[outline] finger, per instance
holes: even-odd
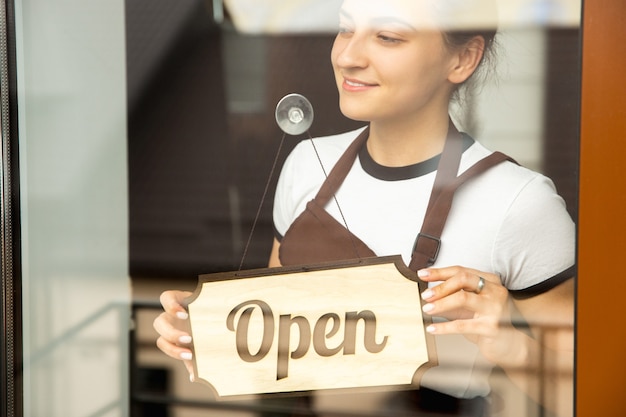
[[[484,316],[488,315],[494,317],[499,317],[504,314],[507,307],[508,291],[505,287],[485,281],[484,287],[480,294],[474,292],[465,290],[453,292],[444,296],[439,296],[444,292],[438,292],[429,299],[426,291],[421,296],[428,302],[422,308],[425,313],[432,315],[450,317],[450,313],[455,313],[457,317],[465,318],[470,317],[475,313]],[[439,287],[434,287],[432,292],[438,291]],[[458,314],[459,311],[466,313],[462,314]],[[471,314],[465,314],[471,311]]]
[[[186,361],[190,361],[193,359],[193,355],[191,349],[172,343],[164,338],[160,336],[157,340],[156,344],[159,349],[167,355],[175,359]]]
[[[160,296],[160,301],[163,308],[167,313],[175,316],[181,319],[185,319],[189,316],[186,310],[186,304],[185,300],[193,294],[188,291],[180,291],[170,290],[168,291],[164,291]]]
[[[184,360],[183,362],[189,374],[190,380],[192,382],[196,381],[195,380],[195,373],[194,369],[193,362],[189,360]]]
[[[445,334],[461,334],[466,336],[470,336],[493,337],[497,328],[488,318],[480,318],[478,319],[474,319],[456,320],[444,322],[433,323],[426,328],[426,331],[432,334],[442,335]]]
[[[459,318],[470,318],[474,317],[474,312],[478,311],[481,307],[481,302],[478,295],[465,291],[457,291],[447,296],[437,299],[432,299],[422,307],[423,311],[429,315]]]
[[[426,301],[434,301],[462,291],[476,293],[483,292],[487,289],[487,286],[494,285],[485,278],[484,277],[481,285],[481,277],[488,274],[480,273],[478,271],[462,268],[458,268],[453,276],[448,276],[441,283],[428,289],[422,293],[422,298]]]
[[[500,282],[500,278],[496,275],[470,268],[466,268],[461,266],[449,266],[451,267],[435,268],[428,268],[417,271],[418,277],[427,282],[447,281],[455,276],[463,273],[467,273],[482,276],[488,281],[496,283]]]
[[[444,281],[452,277],[458,273],[462,268],[458,266],[450,266],[452,267],[434,268],[428,268],[422,269],[417,272],[419,278],[425,281],[429,282],[440,281]]]
[[[162,338],[158,338],[156,343],[157,347],[167,355],[175,359],[182,360],[183,363],[189,375],[190,382],[194,382],[195,378],[194,366],[192,361],[193,357],[192,351],[190,349],[173,344]]]
[[[186,330],[183,326],[184,325],[182,321],[172,317],[172,316],[165,312],[164,312],[157,316],[153,322],[153,326],[161,338],[173,345],[187,347],[191,345],[192,341],[191,335]]]

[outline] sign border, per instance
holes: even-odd
[[[272,276],[321,271],[327,270],[360,267],[383,264],[393,264],[401,275],[408,280],[416,283],[420,294],[427,289],[428,283],[419,279],[416,272],[412,271],[404,262],[400,255],[360,258],[311,264],[265,268],[203,274],[198,275],[198,284],[192,295],[185,300],[186,307],[198,298],[205,283],[209,283],[245,279],[261,279]],[[411,383],[405,384],[323,389],[312,390],[228,395],[219,395],[214,386],[208,381],[202,378],[196,380],[209,387],[217,400],[244,400],[248,398],[263,398],[291,396],[297,396],[307,392],[321,392],[348,393],[357,391],[361,393],[374,392],[387,388],[392,387],[396,390],[404,390],[419,389],[421,378],[427,370],[438,365],[435,337],[424,331],[428,356],[428,361],[424,363],[415,370]],[[420,311],[425,328],[432,323],[432,317],[421,310],[425,302],[420,296]],[[194,374],[198,375],[195,350],[192,346]],[[192,336],[191,317],[188,321],[188,331]]]

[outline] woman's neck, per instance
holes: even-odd
[[[397,121],[391,122],[371,121],[370,126],[370,132],[367,144],[368,151],[374,161],[383,166],[407,166],[424,161],[442,152],[447,135],[449,123],[449,118],[447,114],[437,117],[432,117],[422,121],[415,119],[408,120],[403,123]]]

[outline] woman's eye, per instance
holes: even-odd
[[[401,39],[392,36],[381,34],[379,34],[378,37],[379,40],[385,43],[397,43],[401,42]]]

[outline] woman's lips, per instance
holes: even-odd
[[[344,90],[349,91],[361,91],[369,89],[376,86],[376,84],[371,84],[360,80],[352,79],[348,79],[344,78],[343,87]]]

